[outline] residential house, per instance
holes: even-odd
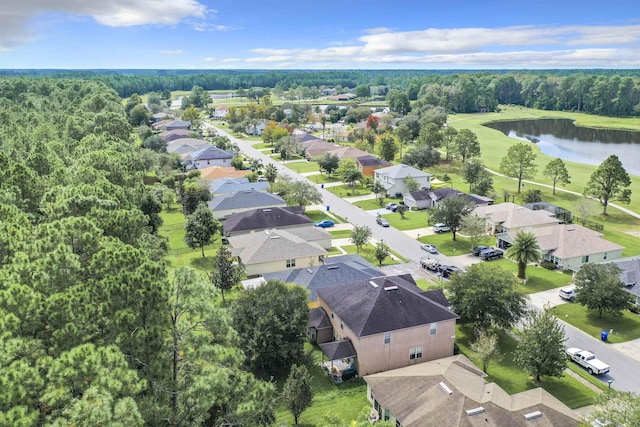
[[[240,263],[244,266],[247,276],[253,276],[288,269],[304,267],[309,268],[321,263],[328,252],[315,242],[309,242],[285,230],[268,230],[266,231],[229,237],[229,242],[232,247],[232,255],[237,256]]]
[[[164,127],[167,131],[179,129],[189,130],[191,126],[191,121],[175,120],[174,120],[164,126]]]
[[[360,150],[350,146],[341,146],[329,151],[329,153],[337,155],[340,160],[347,158],[351,158],[355,161],[359,157],[368,156],[371,154],[365,151]]]
[[[151,126],[152,130],[162,130],[162,131],[166,130],[166,126],[172,122],[173,122],[173,119],[164,119],[166,120],[162,120],[152,123]]]
[[[231,214],[261,208],[265,208],[282,207],[286,206],[286,202],[280,197],[266,192],[254,190],[248,190],[240,192],[222,195],[215,197],[208,203],[208,207],[214,212],[214,216],[218,219],[222,219]]]
[[[550,212],[557,218],[566,223],[572,223],[572,215],[571,211],[555,205],[545,202],[525,203],[524,207],[534,210],[544,210]]]
[[[192,152],[183,154],[182,159],[182,164],[186,170],[199,169],[210,166],[230,166],[234,155],[232,152],[222,150],[212,145],[206,145]]]
[[[246,127],[245,133],[248,135],[257,136],[261,136],[263,132],[267,125],[267,123],[262,121],[256,124],[251,124]]]
[[[304,142],[302,144],[304,151],[306,159],[316,161],[324,157],[325,153],[330,152],[341,147],[340,145],[332,142],[326,142],[320,139],[316,139],[316,140]]]
[[[381,168],[386,167],[392,164],[373,155],[369,154],[355,158],[358,169],[365,176],[374,177],[374,171]]]
[[[252,190],[264,192],[268,190],[269,186],[268,182],[250,182],[248,178],[244,177],[242,178],[221,178],[213,180],[209,183],[209,190],[211,194],[215,196],[219,195],[244,192],[245,191]]]
[[[158,136],[164,141],[168,143],[178,139],[185,138],[187,138],[189,134],[191,131],[184,129],[174,129],[176,130],[165,131],[159,134]]]
[[[180,138],[172,141],[168,143],[166,149],[168,153],[174,153],[182,155],[189,153],[194,152],[202,148],[210,145],[209,142],[201,139],[193,138]]]
[[[474,213],[479,217],[485,219],[487,232],[491,235],[495,235],[499,241],[501,234],[508,234],[514,237],[519,230],[527,231],[531,231],[535,228],[558,224],[561,221],[551,213],[543,210],[534,211],[510,202],[476,207]]]
[[[544,227],[535,227],[530,230],[536,237],[543,255],[542,259],[553,263],[563,270],[578,270],[584,263],[602,262],[616,260],[621,258],[624,247],[604,239],[602,233],[576,224],[556,224]],[[500,235],[498,246],[507,247],[512,244],[515,236],[511,231]]]
[[[368,280],[372,278],[384,276],[384,273],[367,261],[361,256],[356,254],[324,258],[324,264],[308,268],[301,268],[293,270],[285,270],[262,275],[266,281],[271,280],[280,280],[286,283],[295,283],[305,288],[309,291],[309,301],[313,302],[317,302],[317,289],[323,288],[329,286],[338,286],[349,283]],[[317,328],[311,326],[310,337],[315,342]],[[331,341],[334,336],[330,336],[323,341]]]
[[[229,112],[229,108],[226,106],[216,106],[214,114],[212,118],[217,120],[221,120],[225,118]]]
[[[237,170],[231,166],[226,167],[220,166],[210,166],[201,169],[201,177],[208,180],[215,180],[221,178],[225,178],[236,179],[243,178],[252,173],[252,170]]]
[[[428,209],[436,206],[447,197],[461,195],[465,196],[477,206],[483,206],[492,204],[493,200],[489,198],[473,194],[467,194],[450,187],[444,187],[433,190],[424,190],[410,193],[404,195],[403,200],[404,204],[410,208],[415,209]]]
[[[456,355],[363,377],[367,384],[367,399],[372,403],[372,418],[389,421],[397,426],[408,427],[424,427],[428,426],[453,427],[491,426],[496,427],[579,427],[584,422],[579,415],[544,389],[538,387],[511,395],[494,383],[487,383],[485,374],[463,355]]]
[[[152,115],[152,121],[155,123],[159,122],[163,120],[171,119],[172,117],[168,114],[165,112],[159,112]]]
[[[379,277],[336,286],[330,286],[317,289],[318,309],[323,310],[333,329],[333,341],[325,342],[317,341],[323,352],[339,367],[354,367],[361,376],[406,366],[411,364],[453,355],[456,320],[458,316],[444,305],[433,299],[431,293],[426,293],[419,289],[410,274],[398,276]]]
[[[417,180],[420,189],[430,189],[432,175],[410,166],[403,164],[401,164],[375,170],[375,181],[381,182],[389,195],[400,197],[406,193],[405,182],[410,175],[416,182]]]
[[[293,228],[310,227],[314,226],[313,221],[303,214],[302,206],[288,206],[282,207],[256,209],[230,215],[226,218],[223,224],[223,228],[225,236],[232,236],[271,229],[283,229],[288,231]]]
[[[628,258],[624,258],[606,262],[611,262],[618,266],[622,271],[620,275],[620,279],[625,285],[625,289],[632,297],[632,303],[638,308],[640,308],[640,286],[636,287],[636,285],[640,284],[640,257],[632,257]]]

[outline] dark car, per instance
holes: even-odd
[[[487,246],[475,246],[477,247],[473,248],[472,253],[473,256],[479,256],[481,252],[488,249],[492,249],[491,247]]]
[[[452,274],[457,273],[462,273],[465,271],[464,270],[456,266],[450,265],[441,265],[439,268],[439,272],[443,278],[449,278]]]
[[[381,217],[378,217],[375,222],[383,227],[388,227],[390,226],[388,221],[385,219]]]
[[[503,258],[504,252],[498,249],[487,249],[483,251],[479,254],[480,259],[489,261],[490,260]]]

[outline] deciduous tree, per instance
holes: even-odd
[[[576,295],[576,301],[590,309],[598,312],[600,318],[604,312],[616,317],[620,317],[623,310],[629,307],[630,303],[630,294],[624,289],[625,285],[620,279],[621,269],[614,263],[599,264],[593,263],[585,263],[575,275]]]
[[[464,164],[469,158],[480,156],[480,145],[476,135],[470,129],[461,129],[454,138],[454,150]]]
[[[475,248],[478,244],[480,238],[486,235],[486,223],[485,219],[481,218],[474,214],[470,214],[463,217],[460,224],[461,228],[461,231],[464,235],[468,236],[471,244],[471,249]]]
[[[517,277],[526,281],[526,268],[528,263],[533,262],[539,262],[541,258],[542,254],[535,234],[531,232],[519,231],[516,235],[513,243],[506,251],[505,256],[518,264],[518,273]]]
[[[340,160],[336,154],[329,153],[325,153],[325,155],[318,161],[318,165],[320,170],[326,172],[329,176],[338,169]]]
[[[502,357],[499,350],[497,334],[491,331],[481,331],[476,340],[471,345],[471,350],[475,352],[482,362],[482,366],[483,372],[488,373],[489,362],[492,360],[500,361]]]
[[[396,143],[395,139],[390,132],[385,132],[379,139],[378,147],[378,151],[382,159],[386,161],[393,161],[397,152],[398,152],[398,147]]]
[[[404,185],[407,192],[409,192],[409,193],[418,191],[420,189],[420,185],[418,181],[409,174],[405,179],[404,181]]]
[[[408,150],[403,159],[404,164],[410,165],[422,170],[427,167],[437,165],[440,161],[440,153],[436,149],[425,144],[422,144],[414,147]]]
[[[351,231],[350,238],[350,242],[356,246],[357,253],[359,253],[362,247],[369,243],[369,241],[372,235],[372,230],[368,226],[364,225],[360,226],[356,225]]]
[[[500,167],[500,171],[508,177],[516,179],[518,182],[518,193],[520,193],[523,179],[530,179],[534,177],[537,168],[534,162],[536,157],[531,144],[517,143],[509,148],[506,154],[501,161]]]
[[[523,327],[519,334],[520,338],[514,356],[514,361],[524,370],[534,376],[537,382],[541,382],[541,376],[562,377],[567,361],[564,344],[566,340],[563,328],[549,311],[545,310],[541,313],[534,311],[528,313]]]
[[[452,232],[453,240],[456,240],[456,234],[461,225],[463,218],[471,213],[475,208],[475,204],[465,195],[456,195],[454,196],[449,196],[438,203],[438,205],[430,210],[431,217],[434,223],[442,223],[450,227]]]
[[[603,393],[598,397],[592,412],[587,416],[592,425],[615,426],[636,426],[640,425],[640,396],[634,393],[628,392],[622,392],[613,390],[609,390],[605,393]]]
[[[379,242],[375,247],[374,256],[378,261],[380,266],[382,266],[382,264],[386,258],[390,256],[390,251],[388,246],[383,242]]]
[[[569,173],[564,162],[560,158],[556,158],[548,163],[545,168],[543,172],[544,175],[552,180],[553,184],[553,194],[556,194],[556,186],[558,183],[562,184],[566,184],[571,182]]]
[[[610,155],[593,173],[585,188],[585,194],[597,198],[603,207],[603,215],[607,215],[607,207],[610,201],[614,200],[624,203],[630,203],[631,191],[628,187],[631,185],[631,179],[616,155]]]
[[[374,181],[372,186],[372,190],[373,194],[375,194],[377,200],[380,206],[384,205],[384,201],[386,194],[386,189],[383,184],[379,181]]]
[[[338,169],[336,171],[342,182],[349,185],[353,188],[356,182],[357,181],[362,179],[362,174],[359,170],[355,162],[352,158],[345,158],[340,160]]]
[[[294,364],[291,368],[290,373],[283,387],[282,398],[287,408],[294,418],[295,425],[298,425],[299,417],[312,403],[314,392],[311,385],[311,377],[307,369],[304,365],[298,365]]]
[[[184,239],[186,244],[191,248],[201,248],[202,256],[203,258],[205,256],[204,247],[211,242],[215,235],[221,229],[221,225],[214,216],[213,212],[208,207],[205,203],[200,203],[194,212],[187,217],[187,221],[185,225],[185,235]]]

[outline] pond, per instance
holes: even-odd
[[[544,154],[568,161],[598,166],[610,155],[614,154],[618,156],[628,173],[640,176],[640,132],[576,127],[570,119],[531,119],[488,123],[485,126],[498,130],[510,137],[536,143]]]

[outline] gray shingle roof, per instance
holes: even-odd
[[[229,241],[232,248],[232,254],[240,257],[243,264],[256,264],[289,259],[293,259],[310,256],[315,257],[328,253],[315,242],[308,242],[284,230],[271,230],[261,232],[229,237]]]
[[[209,190],[213,195],[220,194],[236,193],[251,190],[264,191],[268,190],[269,183],[265,182],[249,182],[248,178],[221,178],[210,181],[209,185]]]
[[[626,285],[624,289],[631,294],[640,298],[640,286],[636,286],[640,283],[640,257],[633,257],[631,258],[625,258],[611,261],[607,261],[615,264],[622,269],[620,276],[620,280]]]
[[[375,156],[371,155],[366,155],[368,156],[363,156],[357,157],[356,161],[362,166],[385,166],[390,164],[390,162],[385,161]]]
[[[324,309],[320,308],[321,307],[318,307],[310,309],[310,316],[308,326],[318,329],[323,329],[331,327],[331,323],[330,322],[327,314]]]
[[[219,196],[208,202],[209,208],[214,211],[219,210],[224,210],[244,208],[256,208],[281,204],[286,206],[286,202],[279,196],[260,191],[252,190],[245,191],[229,194]]]
[[[396,165],[379,169],[375,172],[383,174],[395,179],[403,179],[410,175],[414,178],[425,177],[429,177],[432,175],[425,172],[407,165],[403,164]]]
[[[354,356],[358,356],[350,340],[342,340],[340,341],[335,341],[324,343],[319,345],[324,354],[331,360],[335,360]]]
[[[216,147],[217,146],[209,145],[200,148],[189,155],[189,159],[193,161],[215,160],[224,159],[231,159],[234,157],[232,153],[223,150]]]
[[[358,254],[335,257],[330,257],[325,259],[325,264],[308,268],[295,269],[263,274],[264,280],[280,280],[286,283],[295,283],[306,288],[310,291],[309,301],[317,301],[317,289],[329,286],[338,286],[347,283],[366,280],[371,278],[384,276],[383,272],[372,265]]]
[[[328,305],[349,327],[359,337],[372,335],[394,330],[403,329],[458,318],[456,314],[422,294],[421,290],[405,276],[383,277],[336,286],[325,287],[317,290],[318,296],[324,300]]]
[[[183,154],[192,152],[197,150],[209,144],[207,141],[195,138],[178,138],[168,143],[166,148],[168,153],[172,153]]]
[[[313,224],[312,220],[302,214],[302,208],[299,206],[291,207],[275,207],[271,208],[257,209],[230,215],[226,218],[223,225],[223,229],[225,233],[229,233],[276,228],[298,225]]]

